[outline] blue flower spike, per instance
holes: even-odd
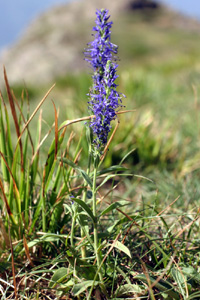
[[[88,47],[85,52],[85,60],[89,62],[93,70],[93,85],[89,94],[89,111],[96,117],[89,123],[94,136],[93,144],[98,148],[102,148],[107,143],[108,135],[111,129],[111,121],[116,118],[116,113],[122,106],[121,104],[122,94],[117,92],[117,85],[114,81],[119,77],[116,73],[118,66],[116,62],[117,58],[116,56],[118,48],[115,44],[111,43],[111,29],[113,22],[108,21],[110,17],[108,14],[108,9],[96,10],[96,26],[92,28],[95,33],[95,40],[88,44]]]

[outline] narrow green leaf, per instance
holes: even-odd
[[[90,187],[91,189],[92,187],[92,181],[85,171],[81,170],[80,171],[80,172],[82,176],[88,184]]]
[[[40,214],[40,213],[42,206],[42,202],[43,204],[42,199],[42,191],[40,191],[40,197],[38,201],[35,213],[32,219],[32,221],[31,226],[29,230],[29,234],[31,234],[34,228],[36,221],[37,221]]]
[[[114,165],[116,166],[112,166],[108,168],[102,170],[98,172],[97,173],[98,177],[100,175],[106,174],[112,172],[113,172],[128,171],[126,170],[128,169],[119,165]]]
[[[102,216],[110,212],[111,211],[112,211],[117,208],[120,207],[127,205],[127,201],[125,204],[124,201],[117,201],[119,202],[115,202],[108,206],[105,210],[101,212],[100,216]]]
[[[36,181],[35,180],[38,170],[39,156],[40,150],[39,143],[40,145],[41,128],[42,117],[42,113],[41,112],[38,121],[36,134],[35,139],[35,144],[36,146],[35,151],[36,151],[33,155],[31,161],[31,183],[30,187],[34,185],[32,184]]]
[[[72,161],[65,157],[63,158],[57,158],[60,160],[64,163],[67,164],[73,168],[79,170],[80,168]]]
[[[26,164],[28,157],[27,158],[28,151],[28,147],[29,135],[28,131],[27,131],[25,136],[23,148],[23,153],[24,165],[24,169],[26,169]]]
[[[87,221],[88,216],[85,212],[81,212],[83,213],[79,213],[78,217],[78,221],[80,226],[80,228],[82,228],[84,233],[86,236],[88,241],[93,248],[94,246],[94,244],[89,233],[88,226],[88,219]],[[85,213],[85,215],[83,214]]]
[[[120,166],[126,159],[126,158],[136,150],[136,148],[135,148],[131,150],[122,158],[121,162],[120,160]]]
[[[96,221],[96,219],[93,214],[91,209],[90,208],[85,202],[80,199],[76,198],[73,198],[73,202],[74,201],[79,204],[88,215],[92,220],[94,224]]]
[[[56,165],[56,160],[54,160],[52,164],[47,177],[46,176],[45,185],[45,194],[46,194],[49,187],[52,182],[52,180],[54,173]]]
[[[7,161],[10,168],[11,168],[12,164],[13,153],[12,142],[11,132],[10,125],[9,117],[6,105],[0,90],[0,97],[4,106],[5,121],[6,131],[6,138],[7,154]],[[2,115],[1,117],[1,118],[3,122]],[[2,128],[1,129],[2,131]]]
[[[28,248],[32,248],[34,246],[40,244],[38,243],[47,242],[54,242],[59,240],[63,240],[63,243],[67,237],[68,239],[68,236],[66,235],[58,234],[48,233],[46,234],[45,234],[39,238],[37,238],[33,240],[28,243],[27,244]],[[25,250],[24,248],[23,248],[20,253],[22,254]]]
[[[126,273],[117,265],[116,267],[115,265],[117,272],[118,273],[123,277],[123,278],[125,282],[128,282],[126,283],[131,285],[132,284],[128,274]]]
[[[171,271],[172,277],[173,275],[174,280],[178,286],[180,291],[180,292],[185,299],[186,294],[185,287],[184,289],[185,285],[186,280],[187,281],[183,274],[181,274],[181,273],[178,269],[174,268],[172,268]]]
[[[62,283],[60,284],[59,288],[64,289],[65,293],[67,292],[65,291],[71,290],[72,286],[74,286],[74,280],[71,279],[67,281],[68,282]],[[69,275],[73,274],[73,272],[70,272]]]
[[[196,299],[194,300],[200,299],[200,292],[198,291],[196,292],[195,292],[190,295],[189,296],[187,299],[187,300]]]
[[[149,178],[145,177],[146,176],[138,175],[134,174],[133,176],[139,178],[144,179],[153,183],[155,182]]]
[[[28,161],[26,173],[25,187],[24,198],[24,217],[26,226],[28,226],[29,220],[29,208],[30,194],[29,196],[30,190],[29,191],[30,183],[30,165],[29,161]]]
[[[63,205],[65,214],[68,214],[68,211],[71,215],[73,212],[71,205],[69,205],[65,203]]]
[[[137,218],[136,217],[135,215],[130,215],[128,219],[128,217],[124,217],[118,220],[114,221],[114,224],[107,228],[107,230],[110,234],[116,226],[126,223],[130,222],[130,218],[134,220],[133,221]]]
[[[116,176],[120,177],[135,176],[132,174],[112,174],[107,176],[106,176],[102,182],[101,182],[99,186],[98,184],[97,190],[101,187],[108,181],[113,178],[118,177]]]
[[[39,238],[37,239],[35,239],[28,243],[27,245],[29,249],[36,245],[38,245],[41,241]],[[23,248],[20,253],[22,253],[26,250],[24,248]]]
[[[88,288],[92,286],[94,282],[92,281],[94,280],[87,280],[89,281],[84,281],[80,283],[74,285],[73,289],[72,290],[72,294],[73,292],[74,296],[77,296],[84,292]],[[97,285],[100,283],[96,281],[95,280],[95,285]]]
[[[73,162],[67,158],[60,158],[60,159],[63,163],[67,164],[73,168],[73,169],[77,170],[88,184],[92,189],[92,181],[85,171],[83,170]]]
[[[61,166],[59,163],[59,165],[56,172],[55,178],[53,182],[52,191],[55,191],[56,194],[58,194],[58,192],[61,186],[62,182],[62,180],[60,180],[60,178],[62,174],[61,170]],[[53,196],[53,192],[52,195],[50,199],[50,203],[53,205],[55,203],[56,199],[57,198]]]
[[[46,269],[39,269],[41,270],[37,270],[35,271],[31,270],[31,274],[43,274],[48,272],[49,273],[54,273],[55,271],[56,270]],[[25,273],[21,273],[19,277],[26,276],[27,275],[26,271]]]
[[[117,176],[117,174],[114,174],[106,176],[102,182],[98,185],[97,190],[101,187],[108,181],[113,178]]]
[[[59,140],[55,141],[55,139],[54,139],[49,149],[48,153],[48,157],[46,161],[45,168],[45,183],[48,177],[50,173],[55,161],[55,153],[58,152],[62,143],[64,138],[64,134],[62,134],[58,137],[56,138]]]

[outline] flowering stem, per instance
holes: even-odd
[[[75,213],[72,219],[71,232],[71,245],[74,249],[74,231],[76,220],[76,210]]]
[[[97,194],[96,185],[97,174],[98,166],[98,159],[95,154],[94,161],[94,165],[93,182],[93,191],[92,189],[93,195],[93,214],[95,218],[94,227],[94,247],[97,263],[98,270],[101,264],[101,257],[99,252],[98,251],[98,221],[96,205],[96,192]],[[100,269],[99,273],[99,277],[101,282],[103,283],[103,277]]]
[[[86,173],[88,176],[90,172],[91,160],[92,155],[91,154],[91,144],[89,144],[89,153],[88,164],[86,172]],[[87,247],[83,246],[81,248],[81,255],[84,260],[86,257],[86,248]],[[83,198],[82,198],[84,202],[86,202],[87,188],[87,186],[84,190],[83,194]],[[81,238],[84,239],[85,235],[84,230],[82,227],[81,229]],[[87,185],[87,183],[85,180],[85,184]],[[86,228],[85,228],[86,231],[88,229]]]
[[[42,211],[42,228],[43,232],[46,232],[46,204],[45,197],[43,194],[42,201],[43,208]]]
[[[117,70],[118,65],[116,63],[117,46],[111,42],[111,28],[113,23],[109,21],[108,10],[104,9],[96,10],[96,25],[93,29],[95,39],[89,43],[85,53],[85,58],[90,64],[94,72],[93,77],[92,75],[93,83],[88,95],[89,97],[88,105],[89,111],[96,117],[91,119],[89,126],[91,128],[92,136],[91,142],[93,151],[92,153],[94,161],[93,180],[93,184],[92,191],[93,197],[94,235],[94,248],[97,264],[97,272],[104,290],[106,290],[103,284],[102,267],[103,262],[101,259],[100,251],[98,251],[99,242],[98,235],[98,220],[96,202],[97,191],[96,184],[99,159],[107,143],[109,133],[112,127],[111,122],[116,119],[118,110],[122,107],[121,102],[122,94],[117,91],[117,85],[115,82],[118,77]],[[84,192],[84,202],[86,199],[86,189]],[[92,286],[90,294],[93,288]]]
[[[83,246],[81,248],[81,255],[82,259],[85,259],[86,257],[86,248],[87,247]],[[83,239],[85,235],[84,232],[83,228],[81,228],[81,238]]]

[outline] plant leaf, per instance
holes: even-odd
[[[143,290],[141,289],[139,285],[133,284],[125,284],[123,285],[118,287],[118,288],[115,293],[115,296],[118,297],[124,295],[132,294],[135,293],[139,294],[142,293]]]
[[[104,179],[100,184],[99,186],[98,184],[97,190],[101,187],[108,181],[113,178],[117,177],[121,177],[134,176],[133,174],[129,174],[125,173],[127,174],[111,174],[105,177]]]
[[[193,280],[197,282],[199,285],[200,283],[200,273],[191,266],[187,267],[182,267],[181,269],[182,273],[188,277],[188,278]]]
[[[124,167],[119,165],[114,165],[116,166],[112,166],[108,168],[101,170],[98,172],[97,171],[97,175],[101,175],[106,174],[112,172],[127,171],[128,169]]]
[[[129,247],[127,247],[119,241],[116,241],[114,245],[114,247],[123,252],[131,258],[132,258],[130,251],[128,248]]]
[[[93,284],[93,280],[87,280],[89,281],[84,281],[80,283],[74,285],[73,289],[72,290],[72,294],[73,292],[74,296],[78,296],[79,295],[87,289],[87,288],[92,286]],[[95,281],[95,285],[99,284],[99,282]]]
[[[50,288],[54,288],[56,285],[57,284],[62,282],[68,275],[68,268],[60,267],[62,268],[60,268],[57,270],[55,272],[52,277],[50,282],[49,285]]]
[[[88,215],[92,220],[94,224],[96,221],[96,219],[93,214],[91,209],[90,208],[85,202],[80,199],[76,198],[73,198],[73,202],[74,201],[79,204]]]
[[[66,157],[64,158],[60,158],[60,160],[64,163],[69,165],[80,173],[81,175],[88,184],[92,190],[92,181],[85,171],[83,170],[73,162],[67,158]]]
[[[171,271],[171,273],[175,281],[178,286],[183,297],[185,298],[186,294],[186,292],[184,288],[185,286],[185,282],[187,281],[184,276],[178,269],[174,268],[172,268]]]
[[[125,204],[124,201],[118,201],[120,202],[115,202],[108,206],[105,210],[101,212],[100,216],[102,216],[108,213],[108,212],[112,211],[117,208],[120,207],[127,205],[127,201]]]
[[[20,129],[17,117],[17,115],[13,98],[8,81],[8,80],[5,67],[4,68],[4,76],[6,88],[8,97],[11,110],[12,115],[14,122],[17,135],[20,149],[21,165],[21,170],[23,171],[24,162],[23,161],[23,150],[21,138],[20,133]]]

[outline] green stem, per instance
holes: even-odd
[[[71,232],[71,236],[70,239],[72,248],[74,248],[74,232],[76,220],[76,211],[74,215],[72,218]]]
[[[92,155],[91,154],[91,144],[89,147],[89,153],[88,164],[86,172],[86,173],[88,176],[90,172],[91,160]],[[86,257],[86,247],[84,246],[82,247],[81,248],[81,255],[84,260]],[[81,229],[81,238],[83,239],[85,236],[85,231],[89,230],[86,227],[85,230],[82,228]],[[83,201],[86,202],[87,188],[87,186],[84,190],[83,195]],[[86,180],[85,183],[86,184],[87,184]]]
[[[42,198],[42,228],[43,232],[46,232],[46,204],[45,195],[43,195]]]
[[[98,270],[101,264],[101,259],[100,254],[98,251],[98,220],[97,216],[96,201],[96,196],[97,192],[96,187],[97,171],[98,167],[97,163],[97,159],[95,156],[94,161],[94,165],[93,182],[93,191],[92,189],[93,195],[93,214],[95,218],[94,229],[94,247],[97,263]],[[100,269],[99,272],[99,278],[102,283],[103,283],[103,277]]]

